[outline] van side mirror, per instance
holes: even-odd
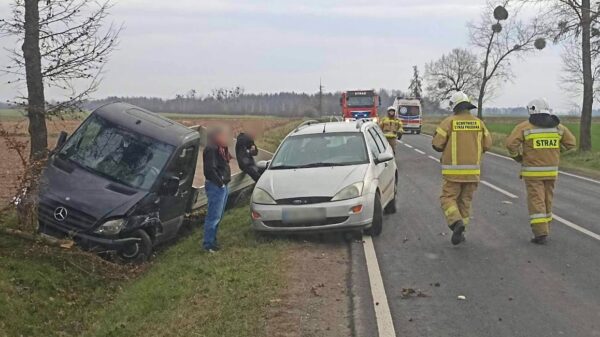
[[[394,155],[386,152],[384,153],[379,154],[375,160],[375,163],[378,164],[390,161],[394,159]]]
[[[266,170],[269,166],[270,165],[270,161],[263,161],[265,160],[257,162],[256,166],[260,169],[262,170]]]
[[[179,189],[180,178],[173,176],[165,179],[161,185],[159,192],[160,195],[165,196],[175,196]]]
[[[57,140],[57,142],[54,150],[56,151],[57,150],[65,143],[68,137],[68,133],[64,131],[61,131]]]

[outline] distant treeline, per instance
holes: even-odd
[[[155,112],[174,113],[203,114],[244,115],[271,115],[287,117],[319,117],[320,98],[318,93],[313,94],[286,92],[269,94],[252,94],[244,93],[234,98],[220,99],[211,96],[207,97],[192,97],[180,95],[172,99],[166,99],[151,97],[108,97],[104,99],[87,102],[85,108],[92,109],[106,103],[121,101],[133,104]],[[341,93],[323,93],[322,98],[322,111],[324,116],[340,114],[340,101]],[[380,113],[385,113],[386,108],[391,105],[395,97],[403,94],[397,91],[380,90],[381,102]],[[425,111],[432,113],[443,113],[438,104],[425,99],[423,102]]]

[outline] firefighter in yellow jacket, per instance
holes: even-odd
[[[443,179],[442,192],[440,198],[442,208],[449,226],[453,233],[451,240],[452,244],[456,245],[464,241],[464,231],[470,220],[472,199],[478,185],[480,174],[481,155],[490,148],[492,144],[491,136],[483,122],[471,114],[470,110],[477,108],[471,102],[469,97],[464,92],[457,92],[450,98],[450,105],[454,114],[443,120],[437,128],[432,143],[434,150],[442,153],[441,162]]]
[[[525,182],[527,193],[530,223],[534,236],[531,242],[538,244],[545,244],[549,233],[549,224],[552,219],[552,206],[554,186],[558,175],[558,169],[561,150],[570,150],[576,147],[576,140],[572,133],[562,124],[557,116],[553,115],[546,100],[537,98],[528,104],[527,108],[530,115],[529,120],[518,124],[507,139],[506,146],[511,156],[517,161],[522,163],[521,176]]]
[[[403,125],[401,120],[396,117],[396,107],[390,106],[387,110],[387,116],[380,120],[379,125],[393,150],[395,154],[397,143],[397,139],[402,136],[403,129]]]

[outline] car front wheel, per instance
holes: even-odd
[[[382,233],[383,221],[383,211],[379,194],[376,194],[374,201],[374,208],[373,221],[371,227],[365,230],[365,234],[372,236],[378,236]]]

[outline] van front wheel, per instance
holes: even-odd
[[[138,229],[132,233],[129,237],[141,239],[139,241],[131,244],[121,249],[118,253],[121,259],[122,259],[127,263],[132,263],[136,264],[145,262],[150,258],[152,251],[153,247],[151,238],[145,230]]]

